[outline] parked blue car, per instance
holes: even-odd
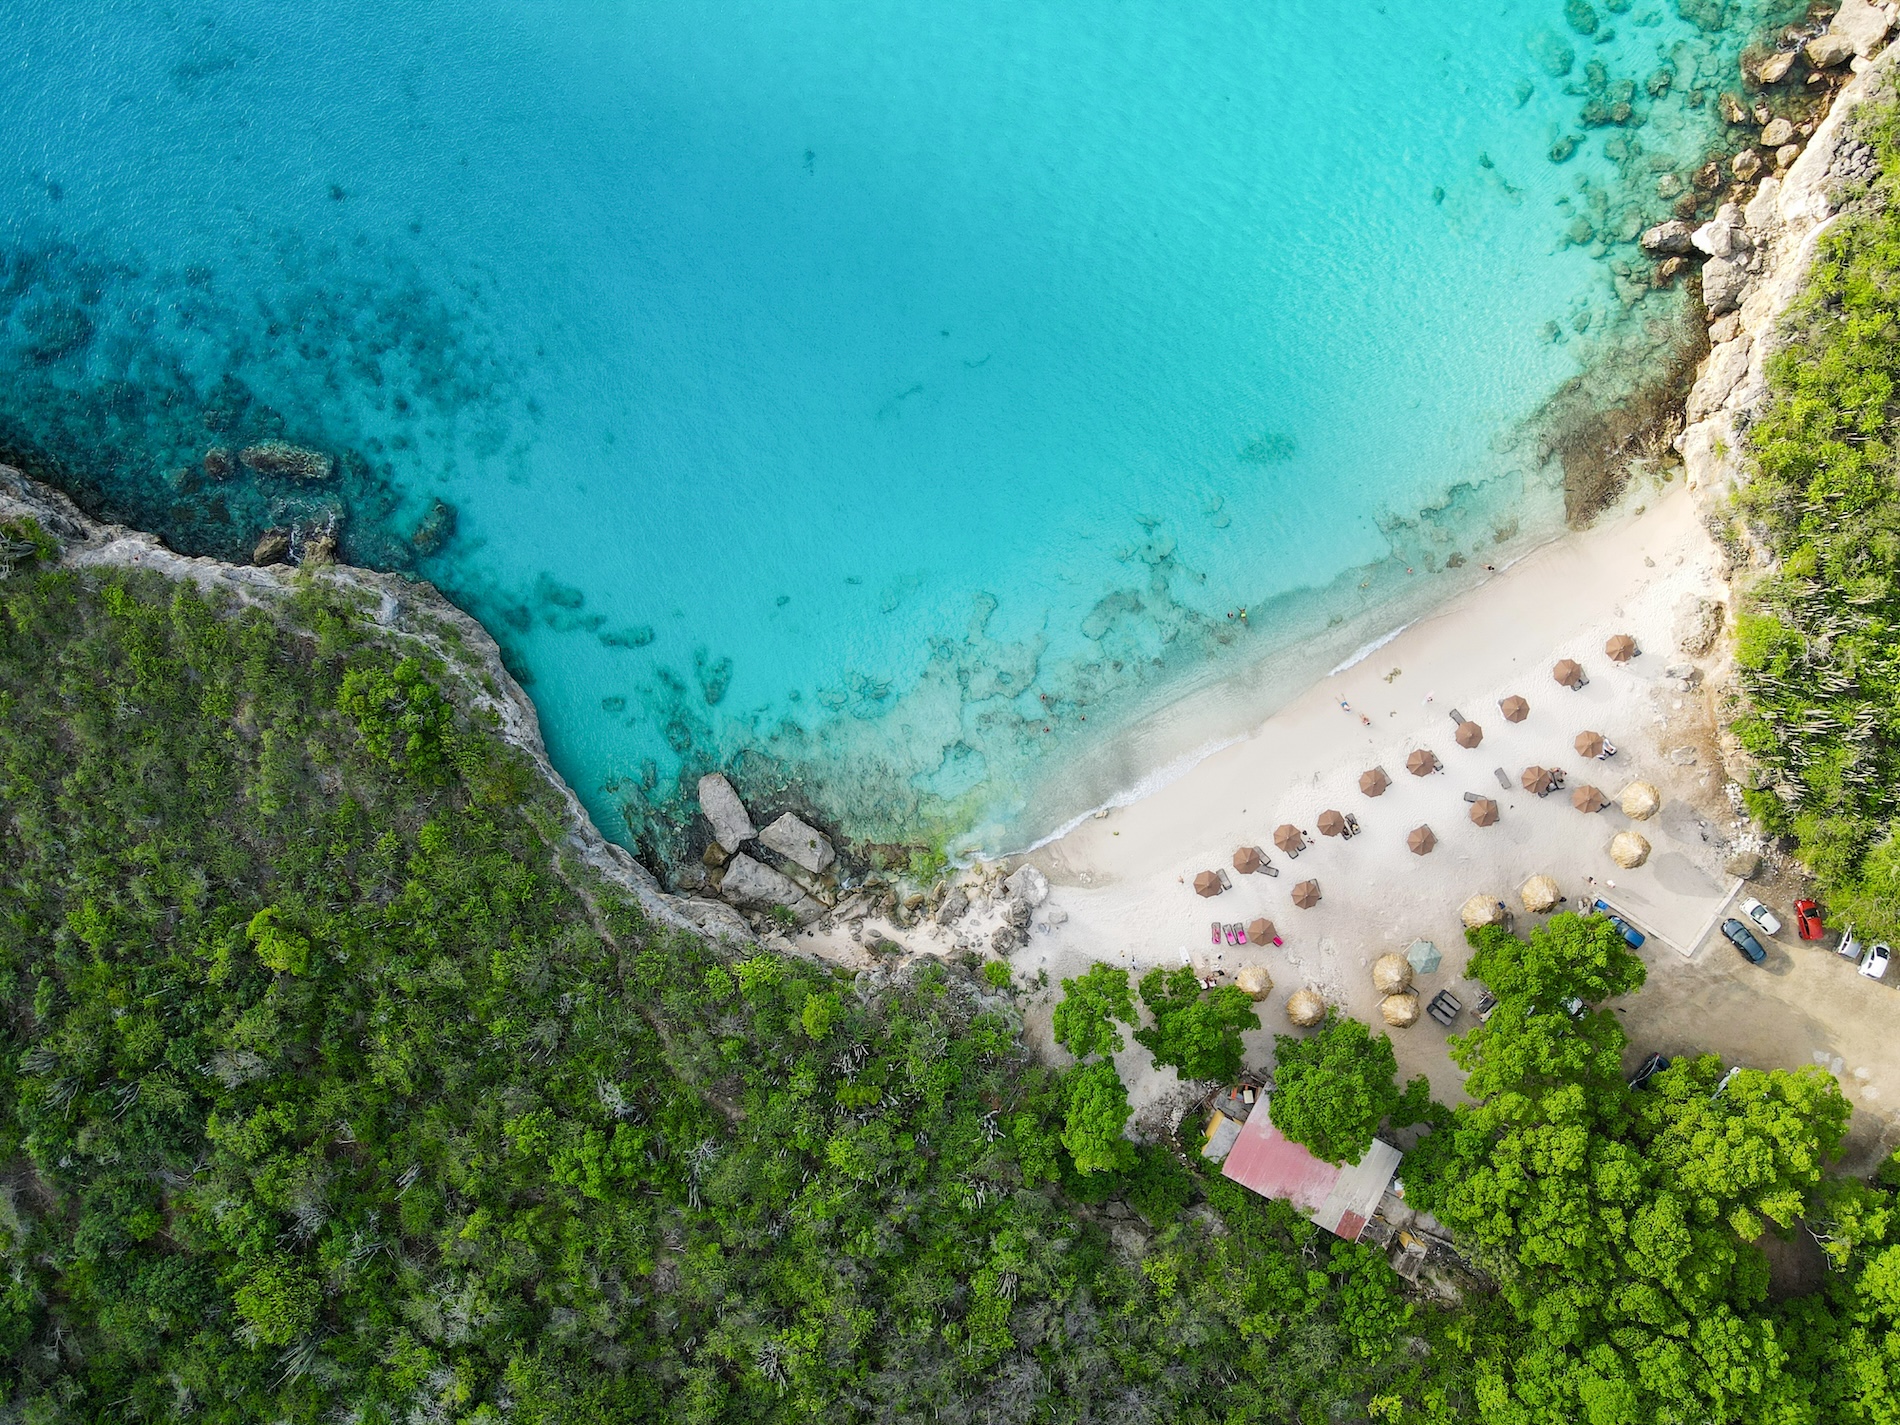
[[[1613,911],[1609,904],[1600,898],[1594,901],[1595,910],[1605,915],[1619,930],[1631,949],[1639,949],[1644,945],[1646,937],[1625,920]]]
[[[1765,951],[1747,927],[1739,920],[1732,918],[1723,921],[1722,934],[1753,964],[1763,964],[1766,958]]]

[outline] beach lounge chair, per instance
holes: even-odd
[[[1212,943],[1217,944],[1221,943],[1223,934],[1224,928],[1220,922],[1210,922]]]
[[[1513,789],[1514,785],[1511,778],[1501,766],[1493,770],[1496,777],[1502,787],[1508,791]]]
[[[1449,715],[1456,725],[1462,725],[1466,720],[1459,710],[1453,709]]]
[[[1351,837],[1360,834],[1361,828],[1354,814],[1348,812],[1345,817],[1346,823],[1346,834]]]
[[[1468,803],[1473,803],[1485,799],[1476,793],[1470,792],[1463,793],[1463,800]]]
[[[1235,933],[1235,938],[1234,943],[1241,945],[1249,944],[1249,938],[1244,924],[1240,923],[1236,923],[1234,927]]]
[[[1280,873],[1278,869],[1264,851],[1257,847],[1255,849],[1261,857],[1261,864],[1259,873],[1272,877],[1278,877]]]
[[[1232,880],[1225,868],[1219,868],[1216,873],[1224,890],[1232,888]]]

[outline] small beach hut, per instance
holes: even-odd
[[[1586,681],[1581,665],[1574,660],[1566,658],[1558,661],[1553,667],[1552,674],[1556,682],[1573,690],[1580,690]]]
[[[1650,854],[1651,846],[1647,839],[1638,832],[1626,830],[1617,834],[1611,841],[1609,854],[1616,864],[1625,869],[1634,869],[1644,864]]]
[[[1221,894],[1224,888],[1217,873],[1213,871],[1204,871],[1196,875],[1193,885],[1196,893],[1205,898],[1210,898]]]
[[[1554,879],[1546,875],[1537,875],[1528,879],[1521,888],[1520,897],[1527,911],[1534,913],[1545,913],[1555,908],[1563,899],[1561,891]]]
[[[1548,770],[1540,766],[1534,765],[1525,768],[1521,775],[1521,783],[1525,790],[1541,797],[1549,792],[1554,785],[1554,780]]]
[[[1374,987],[1382,996],[1399,993],[1410,987],[1413,972],[1409,961],[1403,956],[1396,953],[1389,953],[1378,956],[1371,968],[1371,976]]]
[[[1507,915],[1505,904],[1501,899],[1489,894],[1478,893],[1470,896],[1461,908],[1461,918],[1466,928],[1477,928],[1488,925],[1503,924]]]
[[[1274,985],[1265,967],[1256,965],[1248,965],[1241,968],[1235,976],[1235,985],[1255,1001],[1265,1000],[1270,994]]]
[[[1303,1027],[1310,1027],[1319,1023],[1325,1016],[1327,1007],[1323,998],[1311,989],[1302,988],[1290,995],[1286,1004],[1286,1012],[1291,1023]]]
[[[1409,849],[1416,855],[1430,854],[1436,844],[1435,835],[1428,825],[1420,825],[1408,833],[1406,838]]]
[[[1298,908],[1309,909],[1315,907],[1321,899],[1320,889],[1317,880],[1310,879],[1299,883],[1294,887],[1292,895],[1293,903]]]
[[[1275,845],[1282,851],[1290,855],[1295,855],[1304,848],[1305,842],[1298,828],[1289,823],[1280,825],[1275,831],[1273,838]]]
[[[1614,661],[1621,663],[1627,662],[1639,652],[1636,640],[1630,635],[1625,633],[1612,636],[1605,644],[1605,654]]]
[[[1407,990],[1387,995],[1381,999],[1380,1012],[1384,1023],[1391,1027],[1409,1027],[1417,1022],[1420,1012],[1420,1002],[1418,993]]]
[[[1526,699],[1517,695],[1510,695],[1500,701],[1499,707],[1506,720],[1512,723],[1520,723],[1528,717],[1529,705]]]
[[[1359,788],[1365,796],[1375,798],[1383,794],[1390,784],[1390,780],[1381,768],[1376,767],[1363,772],[1359,779]]]
[[[1343,815],[1336,810],[1328,809],[1320,813],[1317,822],[1318,829],[1322,835],[1331,837],[1341,835],[1345,829],[1345,821]]]
[[[1624,814],[1633,820],[1642,821],[1654,816],[1660,807],[1660,793],[1653,785],[1642,781],[1632,782],[1620,795],[1620,806]]]
[[[1253,874],[1259,871],[1263,863],[1263,859],[1258,849],[1250,846],[1243,846],[1234,852],[1232,862],[1235,870],[1243,874]]]
[[[1601,733],[1587,730],[1577,734],[1573,744],[1579,756],[1595,759],[1603,753],[1607,741]]]
[[[1477,722],[1466,720],[1459,724],[1455,732],[1455,740],[1460,747],[1470,749],[1478,747],[1483,741],[1483,729]]]
[[[1256,944],[1267,944],[1279,940],[1277,929],[1272,921],[1263,917],[1255,919],[1248,924],[1247,931],[1250,942]]]
[[[1477,826],[1486,827],[1496,824],[1499,818],[1499,805],[1494,799],[1480,798],[1472,803],[1469,809],[1470,820]]]
[[[1419,974],[1430,974],[1438,970],[1442,960],[1441,953],[1433,942],[1417,938],[1408,949],[1407,958],[1414,971]]]
[[[1407,771],[1416,776],[1426,776],[1438,770],[1439,762],[1434,753],[1427,749],[1420,748],[1409,754],[1406,761]]]
[[[1594,813],[1602,811],[1608,804],[1607,799],[1597,787],[1586,784],[1574,789],[1572,795],[1573,806],[1581,812]]]

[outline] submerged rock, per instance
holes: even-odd
[[[456,528],[457,514],[455,507],[437,497],[411,535],[410,541],[417,553],[426,557],[437,553],[453,536]]]
[[[243,448],[237,457],[246,467],[263,476],[308,481],[326,480],[335,473],[335,461],[326,453],[294,445],[281,441],[267,441]]]
[[[824,873],[836,860],[835,849],[827,837],[795,815],[789,812],[782,815],[758,834],[761,844],[815,875]]]
[[[208,450],[203,458],[203,469],[207,477],[216,481],[227,480],[236,471],[236,462],[230,450],[215,446]]]
[[[698,797],[701,809],[709,822],[720,845],[729,851],[736,852],[746,842],[756,836],[757,832],[742,801],[727,779],[721,774],[714,773],[702,777],[698,784]]]
[[[300,563],[306,567],[314,567],[337,562],[339,540],[337,528],[333,525],[325,525],[310,534],[303,545]]]
[[[1794,139],[1796,132],[1794,125],[1785,117],[1776,117],[1763,127],[1759,142],[1763,148],[1778,149]]]

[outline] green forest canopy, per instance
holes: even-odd
[[[857,976],[663,930],[571,853],[555,793],[456,694],[459,682],[316,580],[274,614],[225,606],[154,576],[51,568],[40,549],[18,558],[0,593],[0,1413],[24,1421],[1182,1421],[1571,1421],[1581,1391],[1598,1419],[1879,1420],[1900,1411],[1900,1231],[1887,1187],[1820,1176],[1846,1110],[1825,1074],[1739,1076],[1717,1102],[1706,1063],[1685,1063],[1640,1096],[1622,1087],[1614,1023],[1550,1013],[1549,997],[1627,981],[1627,967],[1570,917],[1522,943],[1483,939],[1478,962],[1503,1002],[1461,1045],[1478,1096],[1407,1160],[1407,1180],[1498,1277],[1453,1311],[1410,1297],[1377,1250],[1336,1240],[1175,1151],[1122,1138],[1127,1099],[1107,1053],[1136,1015],[1125,982],[1091,985],[1090,1058],[1063,1072],[1030,1061],[1010,995],[940,964]],[[1836,1265],[1822,1294],[1774,1304],[1752,1235],[1815,1222]],[[1199,997],[1162,982],[1149,1005],[1175,1015]],[[1219,1052],[1235,1020],[1217,1006],[1211,1033],[1181,1039]]]

